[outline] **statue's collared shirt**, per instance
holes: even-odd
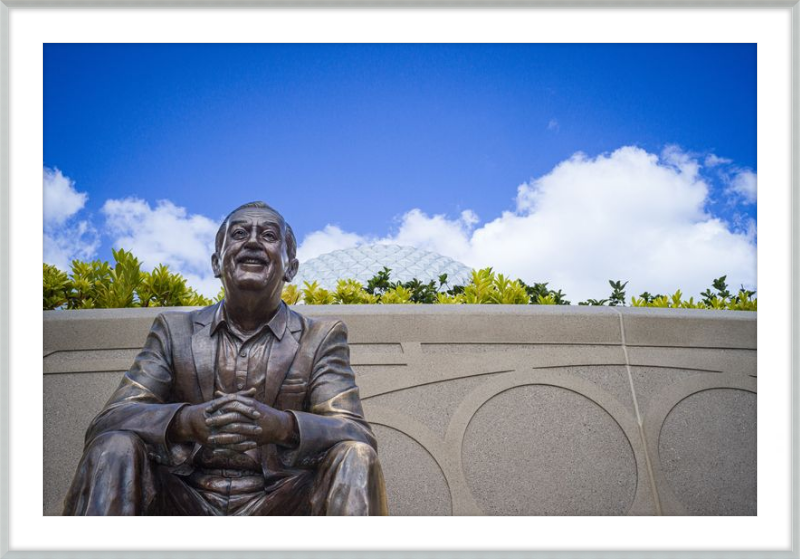
[[[242,335],[228,320],[223,301],[218,307],[211,321],[209,335],[217,338],[217,357],[215,369],[215,389],[227,393],[238,392],[255,388],[256,392],[255,398],[263,401],[267,367],[274,339],[283,337],[286,328],[287,312],[285,305],[281,305],[272,319],[249,336]],[[209,447],[203,447],[195,459],[195,464],[207,469],[227,469],[257,471],[261,470],[259,450],[255,449],[243,453],[237,452],[214,453]]]
[[[275,338],[281,339],[286,329],[287,312],[285,306],[281,305],[271,320],[247,337],[237,330],[228,319],[224,302],[218,306],[210,325],[210,336],[217,336],[217,359],[215,375],[215,388],[229,394],[256,387],[257,398],[263,394],[266,370],[272,343]]]

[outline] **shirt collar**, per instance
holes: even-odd
[[[258,334],[267,326],[279,341],[281,340],[286,329],[288,317],[287,307],[284,302],[281,302],[279,307],[275,314],[267,324],[258,329],[254,335]],[[224,325],[227,330],[231,331],[228,325],[228,320],[225,308],[225,300],[223,300],[217,307],[210,323],[210,335],[214,335],[220,326]]]

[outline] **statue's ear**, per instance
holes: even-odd
[[[296,274],[298,270],[299,266],[299,261],[295,258],[290,261],[285,271],[284,277],[284,281],[288,283],[292,281]]]
[[[211,256],[212,269],[215,277],[217,278],[221,277],[221,268],[220,263],[219,256],[216,252]]]

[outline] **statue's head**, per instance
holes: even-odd
[[[221,278],[227,294],[248,291],[266,291],[278,304],[284,283],[292,280],[298,269],[298,262],[296,258],[296,241],[291,228],[277,211],[263,202],[251,202],[235,209],[225,218],[216,235],[215,244],[215,252],[212,256],[212,266],[215,276]]]

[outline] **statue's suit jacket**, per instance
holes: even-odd
[[[371,428],[364,418],[358,390],[350,364],[346,328],[342,322],[328,319],[309,319],[291,310],[283,302],[278,312],[285,313],[285,331],[276,334],[268,359],[264,391],[256,398],[275,408],[288,411],[295,416],[299,433],[299,447],[287,449],[271,444],[262,446],[259,453],[264,475],[270,477],[294,468],[313,466],[331,446],[343,441],[359,441],[377,447]],[[219,304],[190,312],[164,312],[156,318],[141,351],[104,408],[94,419],[86,434],[86,445],[107,431],[127,431],[136,433],[152,450],[151,457],[178,475],[188,474],[194,469],[193,459],[201,447],[197,444],[175,444],[168,440],[168,428],[178,410],[185,405],[205,402],[214,399],[217,338],[210,333],[210,324]]]

